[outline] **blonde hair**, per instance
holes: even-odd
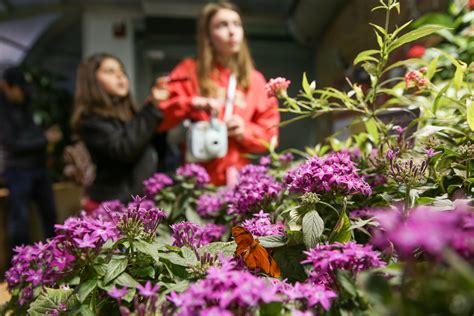
[[[215,3],[208,3],[202,10],[198,20],[197,33],[198,52],[197,57],[197,77],[199,84],[200,94],[207,97],[216,95],[216,86],[210,76],[216,64],[216,53],[212,46],[209,31],[209,26],[210,22],[214,16],[219,10],[226,9],[234,11],[242,18],[240,11],[234,4],[226,1]],[[238,86],[244,90],[248,89],[250,82],[250,74],[254,68],[254,64],[249,50],[247,42],[244,35],[240,50],[232,59],[231,66],[237,77]]]

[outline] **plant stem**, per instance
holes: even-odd
[[[406,185],[405,199],[404,208],[404,212],[403,212],[405,217],[409,216],[408,215],[411,203],[410,195],[410,191],[411,189],[409,185]]]
[[[335,211],[338,216],[339,216],[339,211],[336,210],[338,209],[336,209],[331,205],[327,203],[322,201],[319,201],[315,204],[321,204],[326,206],[330,208],[334,211]]]

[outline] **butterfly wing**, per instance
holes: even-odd
[[[245,263],[248,268],[253,269],[258,268],[267,274],[273,277],[278,278],[282,275],[281,274],[279,267],[274,259],[273,259],[265,248],[259,244],[258,244],[253,247],[249,253],[245,254],[243,258]]]
[[[269,255],[270,266],[269,275],[276,278],[280,278],[281,276],[281,272],[279,267],[277,263],[274,258]]]
[[[257,242],[259,241],[254,239],[251,233],[241,226],[236,226],[232,228],[232,235],[237,245],[235,253],[236,256],[242,256],[246,266],[250,269],[254,269],[258,268],[270,276],[277,278],[281,276],[280,270],[275,260],[271,257],[266,249]]]
[[[251,233],[250,233],[244,228],[240,226],[234,226],[232,229],[232,235],[237,245],[236,252],[235,250],[235,255],[240,256],[244,253],[250,250],[251,247],[254,241],[254,239]]]

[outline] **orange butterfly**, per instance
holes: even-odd
[[[253,235],[241,226],[236,226],[232,228],[232,234],[237,244],[237,248],[234,255],[242,257],[247,267],[251,269],[259,268],[267,274],[273,277],[278,278],[282,275],[276,262],[269,254],[265,248],[261,246],[258,239],[254,239]]]

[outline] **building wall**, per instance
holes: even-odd
[[[123,63],[130,79],[131,84],[131,90],[135,91],[135,86],[132,84],[136,82],[135,73],[135,62],[134,39],[133,20],[141,16],[141,13],[135,10],[115,10],[112,8],[105,8],[89,7],[84,11],[82,21],[82,55],[85,57],[95,53],[102,52],[111,53],[119,58]],[[114,33],[114,28],[118,27],[122,24],[125,28],[125,33],[122,37]]]

